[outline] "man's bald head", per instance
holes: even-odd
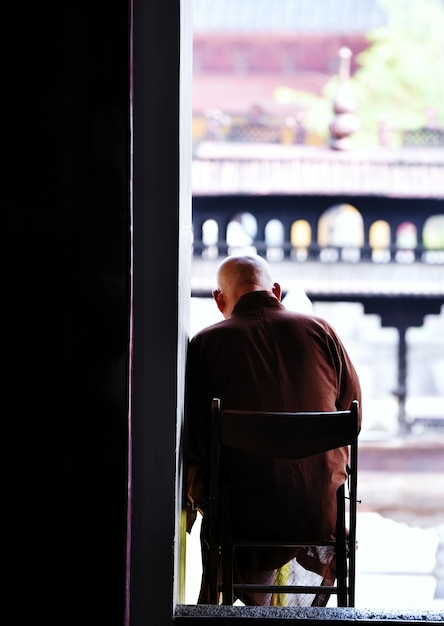
[[[258,255],[247,255],[245,256],[231,256],[225,259],[219,266],[217,273],[217,281],[219,289],[223,290],[229,287],[231,288],[252,287],[251,291],[258,290],[272,291],[273,283],[267,262],[263,258]]]
[[[219,308],[226,318],[230,315],[238,299],[245,294],[254,291],[265,291],[274,296],[279,300],[281,292],[280,287],[277,283],[273,283],[268,264],[263,258],[258,255],[243,255],[241,256],[229,256],[219,265],[216,276],[218,288],[212,293],[215,299]]]

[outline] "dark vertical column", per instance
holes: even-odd
[[[191,72],[191,46],[187,55],[180,53],[190,37],[180,20],[190,20],[191,3],[168,0],[161,2],[133,1],[133,325],[133,339],[131,430],[132,472],[131,539],[128,619],[131,626],[163,625],[171,622],[178,590],[181,528],[177,513],[181,508],[180,476],[181,468],[180,446],[185,362],[186,309],[189,305],[188,271],[191,260],[191,180],[189,174],[191,166],[191,109],[186,107],[191,101],[191,75],[186,76],[186,68]]]
[[[407,395],[407,352],[406,335],[407,327],[403,325],[397,325],[398,335],[398,386],[395,393],[398,400],[398,426],[400,434],[406,434],[408,431],[408,425],[406,421],[406,416],[405,407]]]

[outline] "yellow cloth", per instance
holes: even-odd
[[[290,561],[275,571],[274,584],[279,585],[288,585],[290,581],[290,576],[291,568]],[[270,606],[288,606],[288,594],[278,593],[273,593],[271,599]]]

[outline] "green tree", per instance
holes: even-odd
[[[360,143],[368,144],[377,141],[379,124],[383,122],[395,130],[419,128],[429,123],[428,116],[432,113],[437,124],[444,126],[444,6],[441,0],[379,0],[387,12],[388,22],[386,26],[375,29],[368,34],[370,46],[356,58],[360,66],[350,82],[358,103],[357,113],[361,122]]]
[[[379,0],[387,15],[387,24],[367,33],[369,47],[357,57],[359,68],[349,82],[350,89],[356,98],[357,106],[355,112],[359,119],[361,126],[354,136],[355,144],[361,146],[379,145],[379,133],[382,124],[393,130],[393,140],[400,142],[400,130],[415,129],[430,123],[430,117],[438,125],[444,127],[444,0]],[[276,94],[278,99],[295,102],[306,110],[306,123],[309,131],[322,137],[324,141],[328,141],[328,126],[332,117],[332,101],[338,87],[338,77],[332,77],[326,85],[321,99],[313,95],[282,88]]]

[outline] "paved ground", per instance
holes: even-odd
[[[400,521],[396,521],[376,513],[358,513],[357,531],[358,536],[356,596],[356,607],[361,608],[392,609],[439,609],[444,611],[444,594],[438,593],[437,566],[437,556],[440,539],[444,542],[444,521],[441,528],[435,526],[423,527]],[[442,543],[439,550],[444,550]]]
[[[382,442],[363,440],[360,445],[360,457],[362,468],[359,472],[358,487],[360,500],[357,527],[358,540],[356,601],[359,608],[386,608],[444,609],[444,438],[442,433],[421,438],[393,439]]]

